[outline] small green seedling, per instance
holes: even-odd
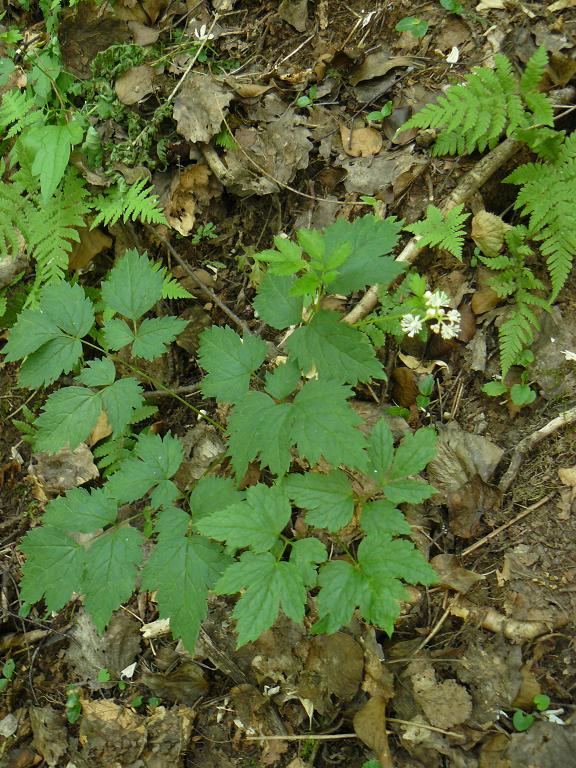
[[[77,685],[72,684],[67,687],[67,698],[65,706],[66,714],[66,718],[69,723],[72,724],[76,723],[80,718],[82,709],[81,704],[81,690]]]
[[[393,108],[393,104],[392,100],[388,100],[381,108],[381,109],[370,112],[366,117],[366,118],[369,123],[378,122],[384,119],[392,114]]]
[[[416,405],[425,411],[429,406],[434,388],[434,378],[432,374],[428,374],[418,381],[418,389],[419,393],[416,397]]]
[[[4,664],[2,668],[2,673],[0,677],[0,692],[4,692],[7,688],[13,676],[16,667],[15,663],[13,659],[8,659]]]
[[[197,245],[204,241],[216,239],[218,236],[214,222],[207,222],[207,223],[199,226],[194,233],[191,239],[192,245]]]
[[[303,94],[296,99],[296,106],[301,108],[305,108],[309,106],[313,103],[316,98],[318,90],[318,87],[315,85],[310,87],[307,94]]]
[[[465,9],[463,5],[457,0],[440,0],[440,4],[444,9],[450,13],[458,15],[462,15],[465,13]]]
[[[545,714],[548,710],[551,702],[550,697],[544,694],[539,694],[533,697],[533,702],[535,709],[535,713],[527,713],[520,709],[516,709],[512,718],[513,725],[517,732],[522,732],[527,731],[534,723],[539,712]]]
[[[97,681],[103,683],[109,682],[111,678],[110,671],[106,668],[102,668],[98,673],[97,677]]]
[[[411,17],[403,17],[395,26],[395,31],[400,32],[407,31],[415,37],[420,38],[424,37],[427,31],[429,26],[428,22],[417,17]]]
[[[362,764],[362,768],[381,768],[381,764],[379,761],[375,760],[372,759],[367,761]]]

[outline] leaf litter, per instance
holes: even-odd
[[[511,500],[525,507],[559,478],[564,487],[560,504],[548,504],[531,518],[468,555],[465,545],[506,524],[514,509],[494,484],[505,455],[538,425],[537,414],[518,414],[513,422],[474,388],[475,374],[465,369],[457,346],[431,356],[415,348],[411,353],[426,366],[436,357],[447,358],[442,380],[447,427],[441,431],[439,456],[428,469],[428,480],[439,490],[418,533],[437,542],[434,561],[442,583],[424,599],[416,590],[405,604],[392,640],[353,623],[334,635],[309,638],[285,617],[259,639],[236,652],[231,637],[230,609],[224,597],[212,597],[208,620],[193,659],[161,652],[172,645],[162,638],[139,639],[137,624],[154,614],[154,600],[129,604],[136,618],[119,611],[101,638],[80,611],[70,627],[63,616],[53,617],[53,642],[42,647],[31,669],[36,703],[29,712],[32,738],[6,725],[11,752],[52,765],[177,766],[200,760],[202,765],[235,768],[250,758],[262,765],[323,767],[339,761],[354,767],[376,757],[382,766],[526,766],[536,755],[539,767],[568,765],[574,748],[574,724],[561,727],[539,720],[527,734],[513,734],[505,719],[519,700],[526,664],[535,680],[560,701],[569,703],[575,672],[565,634],[574,614],[574,546],[550,547],[550,542],[575,542],[572,444],[562,437],[537,451],[516,478]],[[438,3],[420,12],[431,23],[423,40],[396,33],[385,13],[338,3],[281,3],[279,7],[229,0],[192,7],[159,2],[126,2],[80,15],[66,12],[60,32],[64,62],[79,78],[89,78],[94,57],[114,42],[152,46],[181,14],[191,14],[191,31],[211,24],[213,7],[224,34],[213,42],[220,54],[245,65],[229,75],[209,66],[192,70],[175,96],[164,169],[152,168],[155,180],[166,174],[165,212],[191,265],[217,270],[216,293],[242,316],[250,284],[239,263],[250,266],[250,253],[299,221],[323,221],[323,227],[349,211],[336,203],[359,202],[358,195],[375,195],[382,205],[414,222],[433,200],[447,196],[446,177],[460,172],[454,160],[428,161],[411,134],[398,139],[395,128],[453,77],[493,54],[504,38],[523,62],[542,40],[556,54],[556,83],[566,86],[575,74],[568,65],[574,45],[569,3],[554,3],[551,12],[565,14],[566,32],[544,11],[485,0],[467,10],[479,15],[446,13]],[[567,299],[538,340],[536,378],[547,398],[570,397],[573,368],[563,368],[558,350],[574,348],[573,304]],[[159,69],[146,64],[128,68],[112,81],[121,104],[145,115],[155,99],[166,100],[175,82]],[[64,449],[55,468],[35,463],[39,502],[96,477],[87,447],[81,468]],[[216,432],[201,425],[188,428],[190,456],[181,487],[186,488],[219,456],[224,446]],[[480,269],[471,308],[486,330],[498,317],[498,303],[482,284]],[[119,672],[135,661],[140,665],[129,696],[96,678],[102,668]],[[76,733],[62,715],[67,684],[83,685],[82,718]],[[95,243],[81,241],[74,268],[91,270],[111,244],[106,233]],[[379,106],[394,97],[395,113],[378,128],[353,122],[358,110]],[[146,234],[130,226],[111,232],[117,251],[147,243]],[[290,735],[349,735],[349,739],[317,741],[308,754],[295,748]],[[188,244],[199,224],[214,220],[222,240]],[[429,281],[441,284],[457,266],[443,261],[427,265]],[[134,693],[161,698],[166,706],[139,709],[130,705]],[[319,104],[296,108],[296,99],[317,81]],[[121,135],[123,128],[113,121],[96,126],[101,135]],[[180,428],[182,413],[161,413],[165,427]],[[205,300],[198,321],[203,326],[215,315],[214,305]],[[30,628],[12,641],[28,650],[35,641]],[[15,693],[21,704],[32,698],[21,680]],[[180,76],[192,58],[187,52],[174,67]],[[230,145],[217,148],[210,142],[224,133]],[[483,193],[493,210],[495,192],[489,187]],[[452,64],[445,58],[457,46],[460,58]],[[366,419],[371,401],[357,400]],[[180,349],[196,351],[194,338]],[[92,687],[100,689],[102,700],[91,697]],[[402,382],[396,400],[411,386]],[[397,427],[402,435],[410,428],[405,421]],[[404,393],[410,406],[416,394]],[[462,381],[468,389],[457,398]]]

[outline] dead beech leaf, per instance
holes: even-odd
[[[481,13],[485,11],[492,10],[504,10],[506,0],[481,0],[475,8],[476,12]],[[566,3],[566,0],[562,1]],[[570,0],[567,1],[570,2]],[[551,8],[548,9],[551,10]]]
[[[369,157],[378,153],[382,147],[383,140],[381,135],[377,130],[368,127],[354,128],[351,130],[346,126],[340,125],[340,133],[344,150],[350,157]]]
[[[207,206],[211,199],[221,193],[222,187],[220,183],[212,174],[207,165],[200,163],[175,172],[171,182],[168,202],[165,206],[166,217],[171,226],[184,236],[190,235],[195,225],[197,203]]]
[[[306,29],[308,10],[308,0],[282,0],[278,8],[278,16],[299,32],[304,32]]]
[[[116,94],[120,102],[126,105],[132,105],[137,103],[154,91],[153,81],[154,71],[149,65],[139,65],[141,66],[131,68],[118,77],[115,83],[115,88]]]
[[[225,78],[225,82],[233,89],[236,94],[242,98],[255,98],[265,93],[273,88],[275,86],[268,84],[264,84],[240,82],[235,78],[231,76]]]
[[[386,731],[386,699],[381,696],[373,696],[355,715],[353,719],[354,731],[364,744],[375,751],[382,768],[393,768],[393,764]]]
[[[497,256],[499,253],[504,243],[505,234],[511,227],[507,224],[498,216],[485,210],[482,210],[475,214],[472,220],[471,237],[483,253],[488,256]]]
[[[392,383],[391,392],[393,400],[401,406],[408,408],[415,405],[418,392],[418,387],[415,373],[410,368],[404,367],[396,367],[392,372]]]
[[[68,268],[72,271],[81,270],[86,268],[91,263],[95,256],[111,247],[113,240],[98,227],[91,229],[88,227],[83,227],[77,230],[80,238],[79,242],[74,242],[69,258]]]
[[[95,426],[86,442],[89,447],[91,447],[112,434],[112,428],[109,423],[106,411],[102,410],[101,411]]]
[[[446,498],[449,514],[449,522],[450,528],[454,535],[465,539],[472,538],[478,535],[480,526],[480,519],[485,512],[496,510],[500,507],[502,499],[502,492],[496,487],[485,482],[479,475],[475,475],[472,479],[458,489],[449,491]]]
[[[467,593],[477,582],[483,580],[484,576],[471,571],[460,565],[456,556],[447,554],[441,554],[433,558],[430,562],[438,576],[439,583],[443,586],[463,594]]]
[[[411,662],[407,669],[414,693],[414,699],[432,726],[448,729],[465,722],[472,712],[472,700],[470,694],[465,687],[455,680],[451,679],[438,683],[435,671],[429,659],[423,658]]]
[[[398,68],[414,67],[418,64],[418,60],[407,56],[403,56],[391,57],[389,53],[383,48],[378,51],[367,55],[362,63],[353,70],[349,78],[349,82],[354,86],[363,81],[383,76],[393,69]]]
[[[230,90],[223,87],[208,75],[190,73],[174,102],[173,117],[177,124],[178,133],[193,143],[201,142],[208,143],[213,136],[218,133],[229,104],[232,99],[232,94]]]
[[[62,765],[62,759],[68,749],[68,742],[64,716],[50,706],[38,707],[31,706],[29,710],[30,722],[33,734],[33,744],[35,749],[44,759],[48,766],[55,766]]]
[[[480,288],[473,294],[470,305],[473,313],[476,315],[481,315],[495,308],[503,299],[491,288],[486,286]]]

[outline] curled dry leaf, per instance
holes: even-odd
[[[350,157],[370,157],[377,154],[382,147],[383,140],[381,135],[377,130],[368,127],[354,128],[351,131],[346,125],[340,125],[340,133],[344,150]]]
[[[414,695],[414,699],[431,725],[438,728],[449,729],[466,721],[472,713],[472,699],[466,688],[455,680],[449,679],[438,683],[434,667],[428,658],[422,658],[409,663],[407,670],[407,674],[410,679]]]
[[[462,594],[466,593],[478,582],[484,579],[484,576],[476,573],[465,568],[460,564],[457,555],[441,554],[433,558],[430,562],[437,574],[440,585],[447,588],[452,589]]]
[[[209,75],[190,73],[174,101],[173,117],[177,124],[177,131],[192,143],[201,142],[208,143],[213,136],[219,132],[223,119],[227,112],[227,108],[232,98],[230,89],[224,88]]]
[[[39,500],[44,501],[51,496],[63,493],[67,490],[84,484],[98,477],[99,472],[94,462],[92,453],[85,443],[81,443],[73,452],[68,449],[62,449],[54,454],[40,453],[33,454],[28,470],[28,474],[33,481],[33,493]]]
[[[372,697],[355,715],[353,719],[354,730],[363,743],[375,752],[382,768],[394,768],[386,731],[386,698],[377,695]]]
[[[506,224],[498,215],[482,210],[475,214],[472,220],[471,237],[483,253],[488,256],[496,256],[500,251],[504,243],[505,232],[512,227]]]
[[[87,226],[78,229],[79,241],[73,243],[72,251],[69,256],[68,268],[72,271],[85,269],[97,255],[111,247],[113,240],[98,227],[91,229]]]
[[[153,82],[154,72],[153,68],[147,65],[139,65],[141,66],[131,68],[118,77],[115,83],[115,88],[116,94],[120,102],[126,105],[132,105],[137,103],[154,91],[154,87]]]
[[[145,25],[137,21],[129,21],[127,25],[133,36],[135,44],[141,46],[153,45],[157,41],[161,31]]]

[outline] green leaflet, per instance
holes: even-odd
[[[232,615],[236,619],[238,636],[237,647],[257,639],[263,632],[270,628],[276,619],[281,608],[288,617],[299,623],[303,620],[306,597],[306,589],[303,576],[296,564],[292,562],[278,561],[269,552],[255,553],[250,551],[242,554],[239,560],[228,567],[214,587],[216,594],[233,594],[245,590],[239,599]]]
[[[77,381],[87,386],[105,386],[113,383],[116,376],[116,370],[113,362],[107,358],[102,358],[89,361],[86,366],[77,377]]]
[[[137,380],[127,377],[114,382],[102,390],[102,406],[107,414],[108,420],[113,432],[113,436],[119,435],[132,421],[134,414],[143,404],[142,388]]]
[[[101,489],[88,491],[82,488],[74,488],[67,491],[66,495],[55,498],[47,504],[43,520],[43,524],[66,531],[74,531],[84,533],[94,532],[111,524],[116,520],[117,508],[115,501],[107,497]]]
[[[232,478],[227,478],[208,476],[204,476],[198,481],[189,497],[189,504],[193,519],[196,521],[205,516],[240,502],[244,500],[245,494],[241,491],[237,490]]]
[[[281,330],[293,325],[298,324],[301,320],[303,305],[303,296],[294,296],[290,294],[291,289],[294,284],[294,279],[289,276],[283,276],[267,273],[259,287],[258,293],[254,300],[253,304],[261,319],[273,328]]]
[[[453,208],[445,214],[433,205],[428,206],[426,218],[421,221],[405,227],[405,229],[419,236],[421,245],[431,245],[448,251],[459,260],[462,260],[462,252],[465,234],[464,223],[470,214],[462,212],[465,205],[461,204]]]
[[[259,368],[266,356],[266,345],[260,338],[249,335],[243,339],[228,327],[214,326],[202,333],[200,340],[199,359],[201,365],[207,372],[203,380],[202,389],[205,396],[214,397],[222,402],[233,403],[240,401],[246,395],[252,374]]]
[[[316,369],[319,379],[343,383],[355,384],[359,381],[365,382],[373,378],[384,378],[385,374],[381,364],[377,359],[373,348],[365,335],[359,331],[341,322],[337,313],[330,311],[318,311],[309,324],[298,329],[290,336],[286,344],[287,351],[297,360],[304,373]]]
[[[245,500],[202,517],[195,525],[199,532],[214,539],[225,542],[229,548],[238,549],[249,547],[255,552],[262,552],[272,549],[277,542],[280,534],[287,524],[291,515],[291,506],[288,498],[280,488],[258,485],[248,488]]]
[[[282,487],[286,492],[300,507],[308,510],[306,520],[308,524],[331,531],[336,531],[344,527],[351,521],[354,509],[354,496],[350,481],[345,473],[340,470],[333,470],[327,474],[311,473],[289,475],[284,479]]]
[[[25,151],[33,157],[31,169],[33,174],[39,177],[42,200],[46,202],[51,198],[63,177],[69,162],[71,147],[82,140],[83,132],[78,122],[64,125],[44,125],[35,127],[27,131],[20,140],[26,147]]]
[[[67,447],[72,451],[91,434],[100,414],[102,402],[100,393],[81,387],[68,387],[56,391],[51,394],[44,405],[42,412],[35,422],[37,429],[35,440],[35,447],[37,451],[43,451],[54,453],[62,448]]]
[[[136,331],[132,348],[132,354],[147,360],[153,360],[166,352],[167,345],[174,341],[187,325],[188,321],[173,317],[160,317],[144,319]]]
[[[162,296],[163,277],[148,258],[146,253],[140,254],[135,250],[127,250],[110,272],[107,278],[102,284],[101,291],[104,302],[113,310],[133,321],[137,320],[153,307]]]

